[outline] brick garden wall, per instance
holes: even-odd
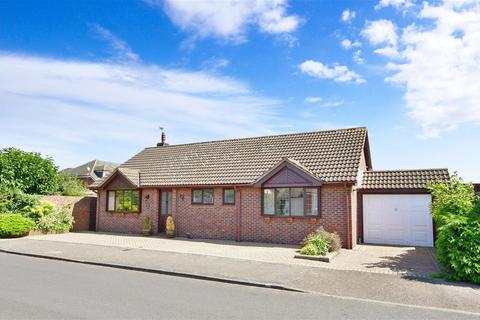
[[[96,200],[96,196],[42,196],[41,199],[52,202],[57,208],[62,207],[66,205],[71,205],[72,214],[74,218],[75,222],[72,231],[85,231],[89,230],[90,208],[91,202]]]

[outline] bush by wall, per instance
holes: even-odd
[[[52,232],[59,233],[67,232],[72,228],[74,223],[74,219],[71,210],[69,206],[65,206],[61,208],[54,210],[50,213],[41,217],[38,221],[35,229],[40,231],[44,233]]]
[[[305,237],[301,244],[300,254],[319,256],[320,255],[325,255],[329,252],[336,251],[340,250],[341,246],[341,240],[339,235],[335,233],[331,233],[326,231],[323,227],[319,227],[317,230],[311,233]]]
[[[25,235],[36,225],[33,221],[20,215],[16,214],[0,214],[0,238],[9,238],[20,237]]]
[[[473,185],[469,184],[464,184],[462,180],[455,174],[448,183],[439,183],[429,184],[428,188],[432,194],[433,198],[432,209],[432,215],[438,226],[437,233],[437,239],[435,245],[438,259],[446,272],[448,273],[447,278],[460,281],[469,281],[475,283],[480,284],[480,205],[479,198],[475,195]]]

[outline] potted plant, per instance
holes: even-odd
[[[145,216],[144,220],[143,231],[143,235],[147,236],[151,234],[151,220],[150,216]]]
[[[176,237],[175,236],[175,226],[174,221],[172,217],[173,216],[168,216],[166,222],[166,236],[170,238]]]

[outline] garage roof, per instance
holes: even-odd
[[[448,169],[444,168],[440,168],[436,169],[424,169],[402,170],[371,171],[364,172],[362,184],[362,189],[424,189],[428,182],[437,182],[435,181],[446,182],[449,180],[449,176]]]

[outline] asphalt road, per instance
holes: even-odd
[[[226,319],[422,319],[480,319],[475,315],[417,307],[388,304],[378,302],[354,300],[315,294],[290,292],[161,275],[28,257],[0,253],[0,319],[72,319],[76,318],[107,319]]]

